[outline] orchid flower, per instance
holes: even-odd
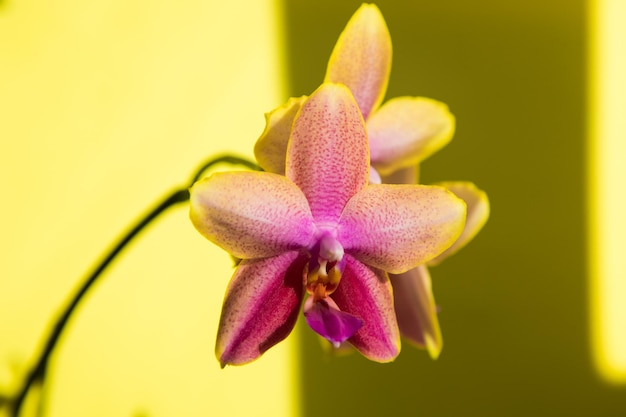
[[[465,203],[444,188],[436,186],[368,184],[370,162],[365,125],[357,104],[348,88],[341,84],[325,83],[302,104],[291,130],[287,152],[285,176],[267,172],[239,172],[217,173],[198,182],[192,187],[190,217],[197,230],[211,241],[241,259],[227,288],[217,335],[216,354],[222,366],[242,364],[255,360],[265,351],[288,336],[296,321],[302,301],[309,294],[303,309],[307,322],[312,329],[335,345],[348,342],[369,359],[381,362],[392,361],[400,351],[400,338],[388,274],[405,272],[437,256],[454,243],[463,230],[465,218]]]
[[[380,10],[374,5],[363,4],[351,18],[338,40],[329,60],[325,81],[339,82],[348,86],[355,97],[365,121],[369,139],[371,164],[370,183],[396,183],[417,184],[417,165],[451,141],[455,128],[455,120],[445,104],[432,99],[421,97],[398,97],[381,104],[387,88],[391,66],[392,51],[390,34]],[[432,358],[438,357],[443,344],[427,264],[400,275],[389,274],[394,288],[395,306],[402,336],[417,347],[427,349]],[[255,147],[255,155],[259,164],[268,172],[285,173],[285,154],[294,117],[307,98],[304,96],[291,99],[285,104],[266,115],[266,127]],[[485,193],[469,182],[448,182],[439,185],[446,187],[467,203],[467,219],[464,233],[445,253],[430,261],[428,265],[435,265],[467,244],[485,224],[489,215],[489,202]]]

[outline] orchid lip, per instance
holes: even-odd
[[[314,295],[306,300],[304,308],[304,314],[308,325],[317,333],[329,341],[336,348],[355,334],[363,326],[363,321],[359,318],[351,314],[341,311],[334,301],[330,297],[326,297],[320,300],[316,300]]]
[[[354,335],[363,324],[362,320],[346,312],[342,312],[333,300],[329,297],[338,287],[345,264],[343,247],[336,237],[336,231],[324,230],[314,248],[309,262],[305,267],[306,289],[310,296],[305,303],[304,314],[309,327],[337,347],[346,340]]]

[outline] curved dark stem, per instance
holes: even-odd
[[[10,404],[12,416],[18,417],[25,398],[31,387],[36,383],[43,383],[50,357],[71,316],[85,295],[105,270],[131,241],[136,236],[149,224],[169,208],[175,205],[189,200],[189,188],[210,168],[219,163],[226,163],[236,165],[242,165],[254,170],[261,170],[256,164],[246,159],[229,155],[225,155],[209,159],[198,168],[187,186],[172,192],[157,205],[146,215],[137,222],[104,257],[87,278],[57,319],[38,360],[26,379],[22,387],[13,399],[2,399],[1,406],[3,402]]]
[[[167,197],[134,226],[113,248],[87,278],[57,320],[38,361],[27,377],[24,386],[15,398],[14,407],[14,415],[17,416],[27,393],[32,385],[37,382],[43,381],[46,371],[48,361],[69,319],[82,299],[98,278],[102,273],[133,238],[151,222],[167,209],[177,203],[189,200],[189,193],[187,189],[175,191]]]
[[[224,155],[219,157],[214,158],[207,161],[199,167],[192,179],[190,183],[190,186],[200,179],[201,179],[204,172],[214,165],[221,163],[227,163],[235,165],[241,165],[245,166],[250,169],[258,171],[262,169],[256,164],[248,160],[243,158],[230,155]]]

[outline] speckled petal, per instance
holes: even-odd
[[[219,325],[215,351],[218,359],[222,365],[240,365],[253,361],[270,348],[287,337],[295,325],[304,293],[302,274],[307,258],[295,251],[291,251],[271,258],[256,260],[243,260],[237,269],[227,289]]]
[[[428,263],[430,265],[437,265],[449,256],[455,253],[471,241],[482,228],[488,220],[490,212],[490,203],[487,195],[483,190],[479,189],[471,182],[444,182],[436,184],[446,188],[464,201],[467,206],[467,214],[465,226],[463,232],[453,245]]]
[[[375,268],[371,268],[363,264],[349,255],[345,255],[346,264],[340,284],[337,289],[331,296],[341,310],[362,319],[364,324],[348,341],[362,354],[372,360],[380,362],[390,362],[400,353],[400,336],[393,305],[393,297],[391,285],[385,272]]]
[[[228,173],[217,173],[194,184],[191,190],[190,218],[196,229],[208,239],[238,258],[248,259],[273,256],[288,250],[311,246],[316,229],[306,199],[300,190],[285,177],[276,174],[260,172],[230,172]]]
[[[392,48],[390,34],[380,10],[373,4],[363,4],[355,13],[340,36],[329,60],[325,81],[339,82],[348,86],[353,93],[365,119],[379,106],[385,94],[387,88],[391,66]]]
[[[307,198],[314,218],[317,222],[336,223],[343,208],[349,199],[367,184],[369,176],[369,153],[364,122],[350,91],[342,84],[325,83],[320,86],[304,104],[295,120],[287,152],[287,164],[286,175],[300,187]]]
[[[445,104],[434,100],[420,97],[400,97],[389,100],[367,120],[372,165],[384,176],[389,174],[396,170],[417,164],[439,150],[449,142],[454,134],[455,120]]]
[[[342,244],[345,251],[364,263],[384,270],[391,273],[401,273],[433,258],[453,244],[462,231],[465,219],[465,203],[443,187],[416,185],[372,185],[365,188],[348,202],[340,220],[338,230],[338,239]]]
[[[435,360],[439,355],[443,345],[443,341],[437,315],[437,311],[431,286],[431,279],[428,269],[425,265],[421,265],[400,275],[389,275],[393,289],[396,315],[402,337],[417,347],[428,350],[431,357]]]
[[[297,113],[307,98],[306,96],[295,98],[290,98],[288,102],[265,115],[266,122],[266,126],[264,131],[257,141],[254,148],[254,153],[258,163],[265,171],[284,175],[287,146],[293,123]]]

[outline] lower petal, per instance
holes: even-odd
[[[346,263],[340,284],[335,292],[331,296],[341,310],[359,318],[363,321],[363,326],[348,341],[361,353],[369,359],[380,362],[390,362],[400,353],[400,336],[393,304],[392,288],[387,275],[384,271],[366,266],[348,254],[344,256]]]
[[[431,279],[428,269],[424,264],[416,268],[399,275],[389,275],[393,288],[395,307],[398,323],[402,337],[419,348],[427,349],[431,357],[435,359],[439,356],[443,343],[441,332],[437,316],[436,307],[431,287]]]
[[[226,293],[220,320],[216,344],[216,355],[222,366],[228,365],[241,365],[255,360],[267,350],[287,337],[292,330],[296,322],[304,292],[302,275],[307,258],[295,250],[271,258],[247,260],[241,262],[229,284]]]

